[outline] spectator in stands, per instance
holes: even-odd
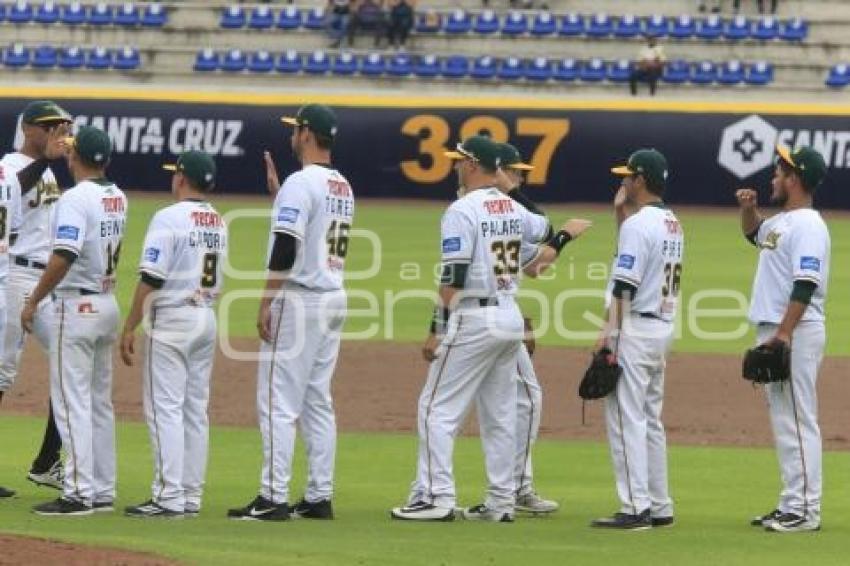
[[[332,40],[332,47],[338,48],[343,38],[348,34],[351,20],[352,0],[328,0],[327,13],[327,30],[328,34]]]
[[[638,59],[635,64],[630,76],[630,89],[633,96],[637,96],[637,83],[640,81],[649,83],[650,96],[654,96],[656,91],[657,83],[663,72],[664,65],[666,61],[666,57],[662,46],[658,45],[657,40],[654,36],[650,35],[647,38],[647,45],[641,49]]]
[[[765,14],[765,4],[764,0],[757,0],[758,10],[760,14]],[[777,8],[778,0],[771,0],[771,14],[776,14]],[[734,0],[733,4],[733,8],[736,14],[740,9],[741,0]]]
[[[404,48],[409,34],[414,24],[415,0],[390,0],[389,19],[387,29],[387,36],[390,47],[400,49]]]
[[[717,13],[721,12],[722,6],[722,0],[713,0],[712,5],[710,9],[711,13]],[[700,0],[698,8],[700,12],[706,12],[708,9],[708,4],[710,3],[705,0]]]
[[[386,33],[386,12],[380,0],[358,0],[352,10],[352,15],[348,30],[348,40],[349,46],[353,46],[354,38],[357,33],[363,30],[370,31],[373,33],[375,47],[379,47],[382,39]]]

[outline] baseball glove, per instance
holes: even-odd
[[[592,400],[604,398],[615,390],[619,379],[623,371],[622,367],[617,363],[616,358],[611,350],[607,348],[602,348],[592,356],[592,360],[579,386],[579,396],[585,400]]]
[[[790,377],[790,348],[784,342],[777,341],[768,343],[746,351],[743,361],[742,375],[744,379],[761,384],[787,381]]]

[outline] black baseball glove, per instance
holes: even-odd
[[[759,384],[787,381],[791,376],[790,356],[790,347],[782,341],[773,341],[748,350],[744,355],[742,372],[743,378]]]
[[[579,396],[585,400],[592,400],[604,398],[615,390],[619,379],[623,371],[622,367],[617,363],[616,358],[611,350],[607,348],[602,348],[592,356],[592,360],[579,386]]]

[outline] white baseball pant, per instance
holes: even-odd
[[[542,401],[542,389],[537,379],[531,357],[525,345],[521,343],[517,358],[517,407],[515,468],[514,472],[517,498],[533,492],[533,479],[532,450],[537,438],[541,419]]]

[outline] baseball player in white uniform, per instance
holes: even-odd
[[[263,463],[258,496],[245,507],[230,510],[227,515],[232,519],[281,521],[290,518],[333,519],[332,506],[336,429],[331,393],[331,383],[339,351],[342,327],[346,316],[347,300],[343,285],[345,260],[354,211],[354,194],[345,177],[331,166],[331,150],[337,131],[336,116],[330,108],[317,104],[308,104],[300,109],[295,117],[282,118],[283,122],[293,127],[290,145],[304,168],[288,177],[276,195],[272,213],[267,280],[258,318],[258,331],[262,340],[258,373],[258,415],[263,444]],[[308,459],[308,480],[303,498],[291,507],[288,503],[297,420],[300,426]]]
[[[63,494],[59,499],[33,507],[36,514],[64,516],[87,515],[95,511],[112,511],[115,494],[114,416],[112,402],[112,351],[116,336],[119,312],[114,293],[117,267],[126,220],[127,200],[123,192],[104,176],[111,153],[111,143],[106,133],[94,127],[81,127],[74,138],[68,138],[68,166],[77,184],[62,195],[57,204],[52,254],[44,273],[21,312],[21,324],[25,331],[32,331],[38,303],[50,294],[54,294],[55,317],[50,346],[50,384],[54,413],[66,452],[66,469]]]
[[[135,330],[147,314],[148,319],[146,353],[143,368],[143,388],[144,408],[153,450],[154,475],[151,500],[125,509],[126,516],[145,518],[178,518],[197,515],[200,509],[207,462],[209,424],[207,411],[216,339],[216,321],[214,308],[223,280],[222,267],[227,251],[227,234],[225,222],[205,197],[215,186],[216,164],[208,154],[198,151],[182,153],[175,165],[164,166],[173,171],[172,192],[178,202],[157,212],[148,227],[139,268],[140,278],[121,338],[121,354],[126,365],[132,365]]]
[[[476,403],[489,487],[484,503],[462,510],[466,519],[502,522],[513,522],[516,493],[515,468],[517,400],[516,370],[517,356],[524,333],[523,319],[515,300],[522,263],[522,244],[535,244],[550,236],[548,257],[555,256],[574,235],[562,230],[554,235],[545,217],[534,214],[496,188],[500,159],[498,146],[485,136],[472,136],[446,155],[455,160],[461,188],[458,200],[450,206],[442,218],[441,233],[443,267],[438,301],[430,333],[422,353],[431,364],[418,406],[419,453],[416,476],[406,505],[391,510],[393,519],[447,522],[455,518],[456,495],[452,467],[454,440],[472,404]]]
[[[735,193],[741,209],[742,230],[749,240],[761,250],[753,286],[749,318],[757,327],[758,344],[783,342],[791,348],[791,374],[790,381],[766,384],[766,393],[783,485],[778,504],[773,511],[754,518],[750,524],[775,532],[797,532],[819,530],[821,522],[822,466],[822,443],[817,417],[816,383],[826,341],[824,307],[829,276],[831,243],[828,228],[819,213],[812,208],[813,194],[825,177],[827,168],[823,157],[811,147],[802,147],[792,152],[787,147],[779,147],[777,164],[772,182],[771,204],[781,206],[781,212],[769,218],[762,217],[757,208],[757,192],[748,188]]]
[[[654,149],[643,149],[632,154],[626,165],[614,168],[611,172],[623,178],[621,188],[633,213],[620,226],[617,250],[613,265],[608,322],[595,348],[610,347],[624,371],[616,388],[606,399],[606,421],[611,454],[621,508],[612,516],[592,521],[594,527],[638,530],[672,525],[674,520],[673,502],[668,493],[666,438],[661,418],[666,357],[673,333],[673,322],[677,312],[684,251],[684,233],[676,216],[662,201],[668,175],[667,162],[663,155]]]
[[[20,314],[27,297],[38,281],[47,262],[52,237],[50,227],[55,202],[60,197],[60,190],[48,163],[65,155],[64,139],[70,130],[71,116],[52,101],[38,100],[27,105],[21,115],[21,126],[23,141],[20,151],[6,154],[1,161],[3,181],[21,202],[20,210],[14,217],[7,215],[4,221],[7,231],[12,230],[10,245],[2,254],[8,253],[8,276],[0,285],[0,295],[6,307],[6,327],[0,345],[0,399],[16,380],[25,337],[20,325]],[[48,418],[41,447],[27,477],[36,484],[61,489],[63,473],[60,457],[61,439],[57,430],[51,407],[48,402]],[[40,303],[36,314],[33,332],[44,350],[48,351],[53,318],[52,301],[47,299]]]

